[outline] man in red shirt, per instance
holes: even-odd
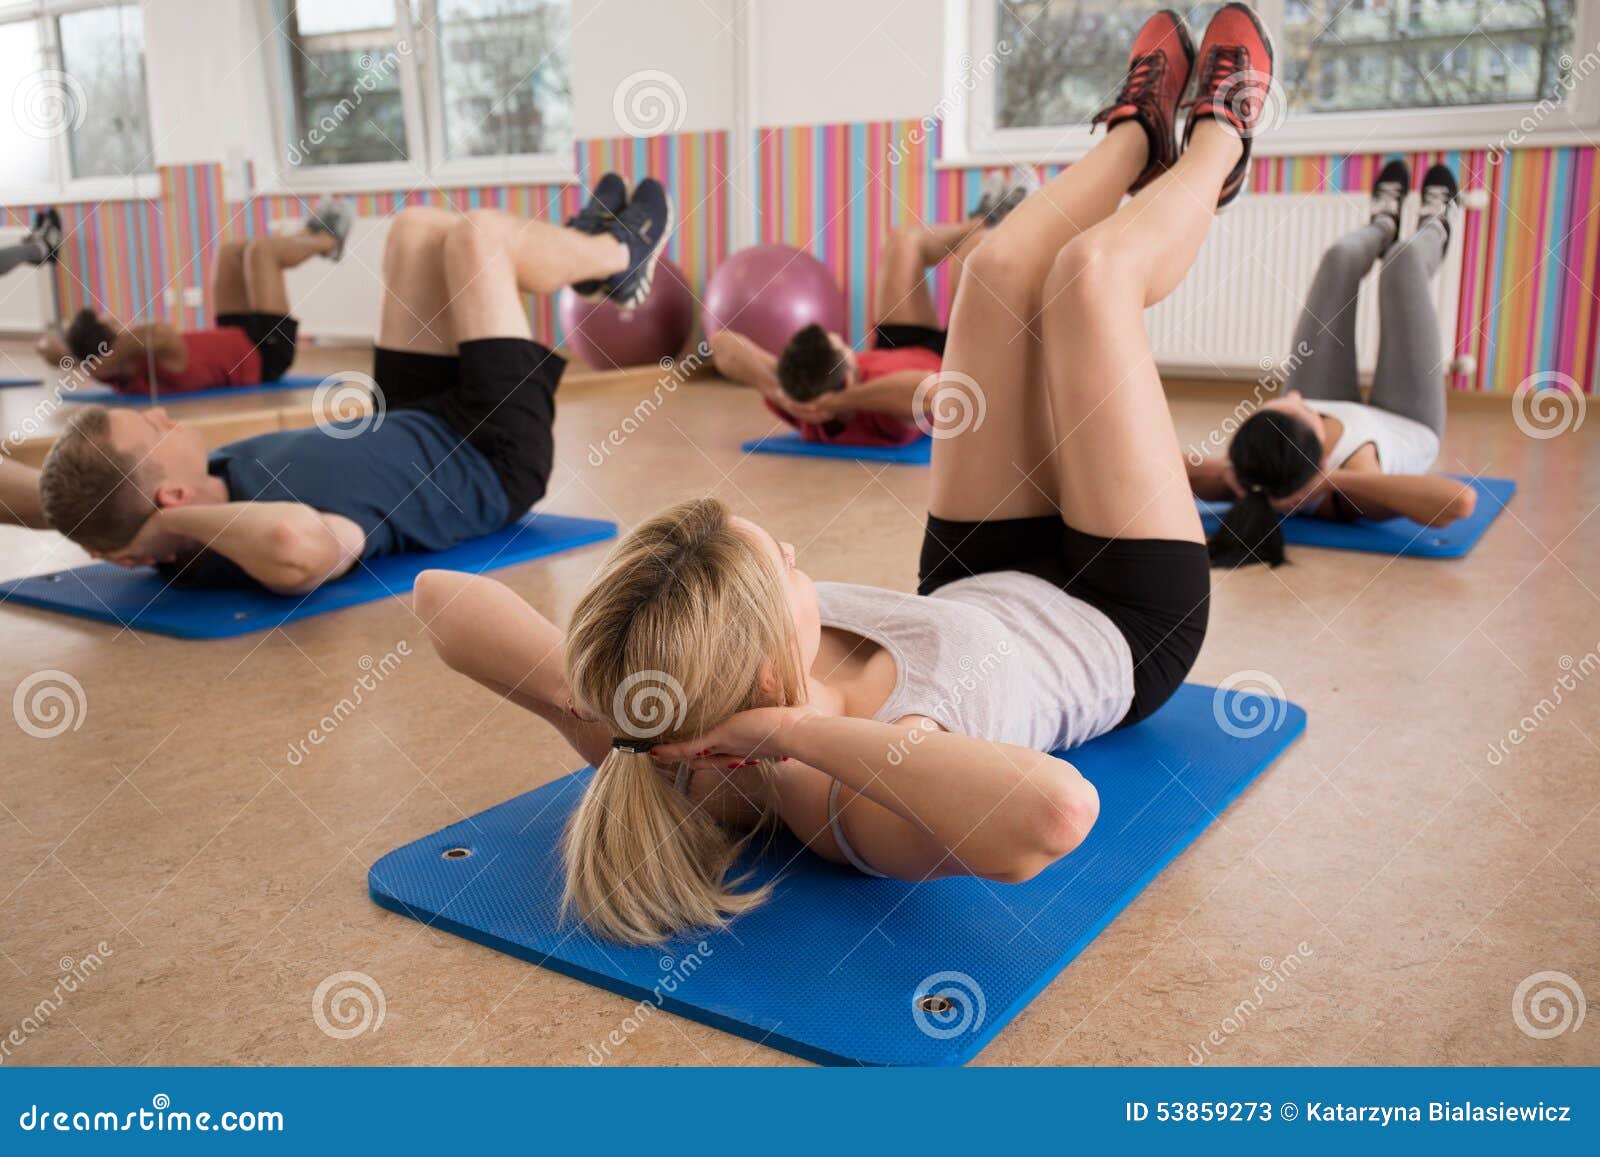
[[[926,278],[927,270],[949,259],[952,299],[966,258],[981,237],[1037,185],[1031,173],[1013,171],[1009,178],[992,177],[968,220],[953,224],[901,226],[891,231],[880,252],[873,303],[875,320],[871,349],[855,351],[839,336],[813,324],[793,335],[778,358],[732,330],[720,330],[709,342],[719,373],[759,389],[769,410],[792,425],[806,441],[862,446],[900,446],[924,436],[918,422],[930,398],[918,398],[918,387],[941,367],[945,337]]]
[[[183,332],[163,321],[130,326],[88,308],[77,312],[64,335],[49,335],[39,344],[42,353],[67,367],[71,361],[80,362],[89,375],[122,393],[151,396],[153,383],[163,396],[221,387],[254,385],[276,381],[287,371],[295,358],[298,321],[291,315],[285,272],[318,255],[339,261],[353,218],[347,203],[329,200],[317,205],[302,232],[223,242],[217,249],[210,292],[216,323],[214,328]]]

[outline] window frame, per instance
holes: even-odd
[[[399,58],[398,69],[410,159],[403,161],[293,167],[286,162],[287,145],[293,134],[290,113],[292,90],[278,45],[274,42],[266,70],[266,91],[272,140],[258,143],[256,169],[260,179],[256,192],[263,195],[288,195],[426,188],[457,188],[496,183],[527,184],[569,183],[578,179],[573,148],[550,153],[446,159],[443,135],[443,96],[439,66],[441,49],[434,0],[414,0],[421,11],[413,11],[413,0],[394,0],[396,41],[409,47]],[[276,0],[255,0],[264,35],[275,41],[283,35],[272,12]]]
[[[150,152],[151,172],[129,175],[78,177],[73,175],[69,132],[60,132],[48,138],[53,179],[45,183],[0,185],[0,204],[16,205],[34,203],[70,204],[122,200],[150,199],[159,195],[161,178],[156,168],[154,140]],[[0,26],[33,22],[39,31],[40,68],[65,71],[58,19],[78,11],[110,7],[141,7],[140,0],[118,0],[117,4],[98,0],[31,0],[25,3],[0,3]],[[153,130],[148,83],[145,92],[145,123]],[[141,41],[140,54],[146,56],[146,46]]]
[[[1523,119],[1539,107],[1537,102],[1433,109],[1423,108],[1333,113],[1291,115],[1279,129],[1255,142],[1256,156],[1461,150],[1491,147],[1518,131]],[[1017,162],[1064,163],[1081,158],[1094,143],[1087,125],[994,128],[994,82],[986,79],[973,87],[969,101],[955,103],[942,135],[939,167],[987,166]],[[1600,144],[1600,70],[1599,66],[1576,83],[1566,99],[1507,149]],[[959,91],[962,77],[979,55],[976,48],[996,44],[995,0],[946,0],[947,54],[945,74],[947,91]],[[1575,7],[1573,57],[1580,61],[1592,52],[1600,55],[1600,5],[1579,3]],[[1284,0],[1258,0],[1257,10],[1280,44],[1283,40]]]

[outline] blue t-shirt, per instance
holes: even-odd
[[[291,431],[275,431],[228,444],[210,454],[209,472],[225,481],[231,501],[294,501],[350,519],[366,533],[361,558],[413,551],[435,552],[503,528],[511,518],[503,485],[486,457],[433,414],[409,410],[385,414],[378,423],[362,430],[362,419]],[[221,557],[209,552],[185,568],[184,584],[217,585],[237,580],[242,572]]]

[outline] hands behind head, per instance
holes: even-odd
[[[696,770],[706,769],[724,772],[739,769],[763,760],[781,761],[789,758],[788,747],[795,725],[818,714],[814,708],[804,705],[787,707],[762,707],[740,712],[701,735],[677,742],[657,745],[650,754],[659,768],[674,769],[682,762]]]
[[[122,547],[109,551],[90,550],[92,556],[126,568],[133,568],[173,562],[190,544],[185,537],[170,530],[162,517],[162,511],[156,510],[147,518],[134,538]]]
[[[1280,515],[1292,515],[1303,510],[1311,511],[1333,490],[1333,481],[1329,474],[1319,470],[1310,482],[1294,493],[1281,498],[1272,498],[1270,502],[1272,509]]]
[[[776,403],[795,420],[819,424],[824,424],[836,418],[849,410],[844,403],[845,391],[841,390],[820,395],[810,402],[801,403],[785,395]]]

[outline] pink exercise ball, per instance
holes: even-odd
[[[680,269],[663,257],[657,264],[649,294],[644,301],[632,310],[624,310],[609,300],[586,300],[569,288],[562,289],[558,302],[558,315],[566,345],[589,367],[600,370],[651,364],[679,355],[689,340],[695,321],[694,297]]]
[[[829,269],[808,253],[786,245],[764,243],[735,253],[718,266],[709,280],[704,305],[704,321],[707,337],[726,327],[746,337],[777,356],[793,334],[814,322],[833,333],[844,334],[846,327],[846,306],[844,297]]]

